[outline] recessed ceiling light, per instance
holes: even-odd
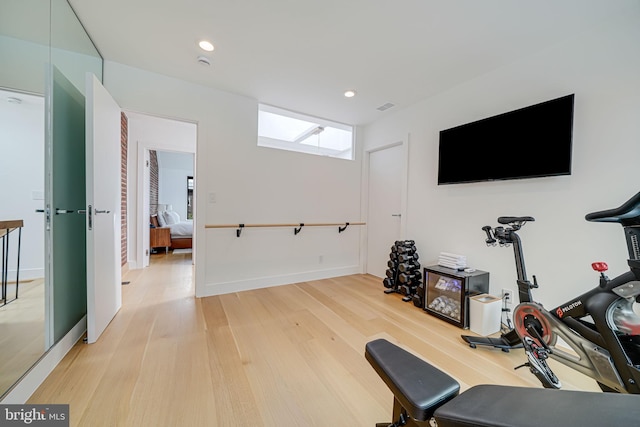
[[[344,96],[348,98],[354,97],[356,94],[357,93],[353,90],[348,90],[344,92]]]
[[[204,40],[203,40],[198,43],[200,48],[208,52],[210,52],[214,50],[214,48],[213,44],[208,41]]]

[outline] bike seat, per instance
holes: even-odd
[[[523,223],[535,221],[535,219],[534,218],[529,216],[523,217],[503,216],[505,217],[499,217],[497,220],[498,223],[502,224]]]
[[[613,222],[622,224],[624,226],[640,224],[640,192],[639,192],[618,208],[594,212],[586,215],[585,220],[593,222]]]

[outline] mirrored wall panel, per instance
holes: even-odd
[[[51,137],[46,128],[55,107],[45,98],[47,69],[53,64],[84,95],[85,72],[92,72],[102,81],[102,59],[70,6],[66,0],[1,0],[0,5],[0,56],[2,63],[0,70],[0,148],[3,155],[0,159],[0,222],[18,220],[22,222],[19,238],[20,248],[18,253],[18,234],[14,231],[4,236],[10,245],[5,269],[7,274],[6,287],[9,298],[0,301],[0,351],[2,358],[0,365],[0,396],[4,395],[50,347],[56,339],[52,333],[54,312],[58,312],[59,324],[65,324],[66,310],[55,310],[56,302],[45,269],[48,261],[46,248],[44,208],[45,198],[45,175],[51,173],[45,164],[45,140]],[[54,284],[59,295],[64,295],[64,283]],[[86,256],[80,249],[76,256]],[[59,330],[57,336],[64,335],[65,331]],[[65,111],[57,111],[57,115],[63,115]]]

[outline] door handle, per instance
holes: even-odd
[[[79,214],[86,214],[87,212],[87,210],[86,209],[83,209],[75,211]]]
[[[48,207],[45,209],[36,209],[35,212],[38,213],[45,213],[45,218],[46,230],[50,230],[50,225],[51,217],[50,208]]]
[[[107,214],[111,212],[108,210],[100,210],[96,209],[95,212],[95,214],[100,214],[102,213]]]
[[[61,214],[68,214],[76,212],[73,210],[61,209],[57,208],[56,207],[55,212],[56,215]]]
[[[392,217],[401,217],[401,214],[391,214]]]

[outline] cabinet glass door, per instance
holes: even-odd
[[[426,291],[427,299],[426,304],[426,308],[432,311],[460,323],[462,311],[461,302],[463,299],[463,284],[461,279],[440,274],[427,270],[425,275]]]

